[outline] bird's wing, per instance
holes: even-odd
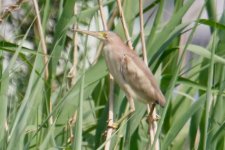
[[[161,91],[157,85],[156,81],[153,75],[150,71],[149,69],[144,63],[138,56],[137,54],[133,53],[126,53],[123,55],[122,62],[122,74],[124,78],[133,89],[135,91],[139,98],[141,98],[146,101],[154,101],[158,103],[162,106],[165,104],[165,100],[163,95],[162,95]]]

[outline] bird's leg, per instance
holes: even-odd
[[[155,145],[153,149],[158,150],[159,150],[159,143],[158,138],[156,139],[155,138],[156,133],[157,129],[157,125],[155,121],[158,120],[156,116],[157,116],[155,111],[154,110],[154,109],[156,105],[156,103],[151,103],[153,104],[149,104],[150,108],[150,110],[148,118],[148,124],[149,124],[148,128],[148,132],[150,140],[150,143],[148,144],[152,145],[155,140],[156,140],[156,144]]]
[[[135,107],[133,98],[129,95],[126,96],[129,104],[129,108],[130,107],[128,112],[123,115],[117,122],[113,123],[113,125],[112,126],[108,126],[108,127],[116,129],[114,128],[118,128],[118,125],[125,119],[129,116],[135,111]]]
[[[158,121],[160,117],[156,114],[156,116],[153,116],[154,108],[155,110],[156,103],[152,103],[154,104],[148,104],[152,106],[150,106],[150,111],[148,115],[148,120],[147,118],[149,126],[149,131],[151,127],[152,124],[153,126],[154,121]]]
[[[153,112],[155,108],[156,104],[157,103],[152,103],[154,104],[148,104],[152,106],[150,106],[150,111],[148,117],[148,122],[151,123],[155,121],[158,121],[160,117],[156,114],[156,117],[153,116]]]

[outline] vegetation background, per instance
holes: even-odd
[[[82,35],[77,36],[71,29],[77,26],[82,29],[98,31],[103,29],[99,10],[99,1],[87,0],[39,0],[37,9],[37,1],[19,0],[15,1],[1,0],[0,5],[0,131],[0,149],[44,149],[103,149],[105,145],[105,132],[107,128],[109,83],[108,72],[103,59],[99,54],[102,45],[99,40]],[[149,67],[155,75],[167,100],[167,104],[164,109],[157,107],[157,112],[161,117],[158,123],[158,129],[155,137],[159,139],[161,149],[169,149],[173,150],[188,149],[211,150],[216,149],[221,150],[225,149],[225,89],[225,5],[223,0],[207,0],[203,1],[191,0],[147,0],[143,2],[144,24],[144,30]],[[146,121],[146,106],[136,100],[136,111],[132,117],[122,122],[112,135],[111,142],[111,149],[149,149],[148,125]],[[139,0],[123,0],[122,2],[125,18],[134,47],[141,56],[141,47],[139,19]],[[110,30],[117,32],[125,41],[124,34],[118,11],[116,0],[103,0],[104,13],[108,21]],[[114,119],[118,120],[126,110],[127,101],[119,87],[115,84],[114,95]]]

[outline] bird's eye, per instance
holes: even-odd
[[[103,35],[106,40],[108,37],[107,33],[104,33]]]

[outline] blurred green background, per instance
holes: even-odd
[[[46,79],[43,48],[40,43],[41,38],[33,1],[20,0],[16,1],[0,0],[0,149],[44,149],[88,149],[103,149],[105,144],[105,131],[107,127],[109,84],[108,71],[102,56],[98,57],[102,42],[94,38],[80,35],[74,39],[74,33],[71,29],[76,25],[81,29],[96,31],[103,30],[99,9],[99,4],[97,0],[38,0],[40,15],[47,48],[48,68],[49,75]],[[220,0],[143,0],[144,25],[149,67],[153,72],[168,102],[165,108],[157,107],[157,112],[161,117],[158,123],[157,137],[159,138],[160,148],[172,150],[188,149],[211,150],[216,149],[221,150],[225,149],[225,64],[225,0]],[[146,105],[135,100],[136,111],[133,116],[127,120],[123,121],[113,134],[111,140],[111,149],[148,149],[149,145]],[[139,18],[139,1],[129,0],[122,0],[123,10],[135,50],[142,56],[141,49]],[[126,41],[115,0],[103,0],[104,13],[110,25],[110,30],[116,32]],[[115,84],[114,95],[114,109],[115,121],[119,119],[126,110],[127,101],[122,90]],[[78,46],[76,50],[75,41]],[[52,110],[49,108],[52,103]]]

